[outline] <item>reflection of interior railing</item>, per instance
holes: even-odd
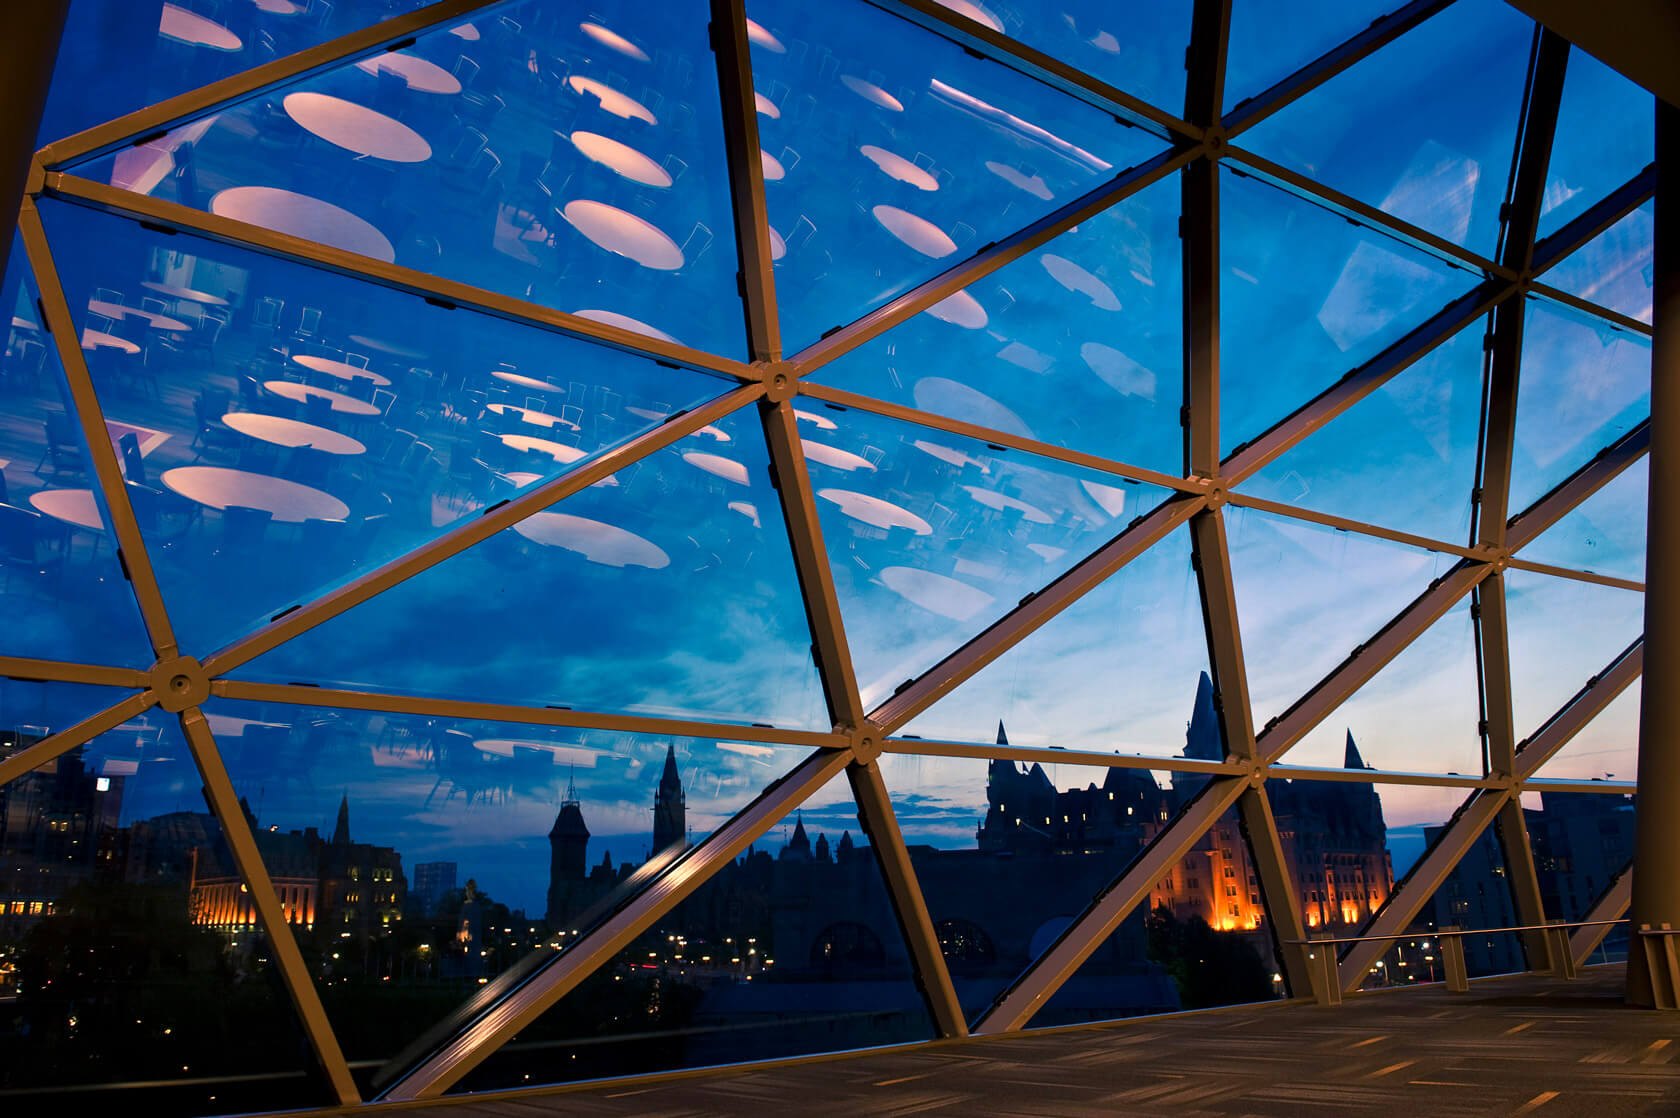
[[[1467,929],[1449,925],[1425,932],[1413,930],[1383,935],[1351,936],[1320,935],[1305,939],[1282,940],[1286,944],[1309,946],[1308,958],[1314,972],[1315,999],[1319,1005],[1335,1006],[1341,1004],[1343,988],[1336,945],[1381,941],[1396,942],[1407,939],[1432,938],[1439,941],[1445,984],[1449,990],[1461,993],[1469,990],[1463,939],[1467,936],[1542,932],[1549,960],[1545,970],[1565,980],[1577,977],[1577,963],[1570,933],[1576,929],[1619,925],[1626,922],[1623,918],[1614,920],[1576,921],[1555,921],[1539,924]],[[1661,932],[1642,930],[1641,935],[1674,935],[1665,927]],[[1677,956],[1670,938],[1666,955],[1671,962]],[[1670,985],[1670,992],[1680,989],[1680,985]]]

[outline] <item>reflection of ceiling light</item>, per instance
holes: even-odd
[[[1099,172],[1113,169],[1111,164],[1044,129],[934,78],[930,83],[930,91],[934,96],[995,126],[1013,132],[1023,139],[1055,152],[1063,157]]]

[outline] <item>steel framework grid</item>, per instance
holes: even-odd
[[[539,970],[538,979],[484,1014],[384,1093],[390,1100],[436,1096],[632,937],[744,846],[843,767],[848,773],[941,1036],[965,1031],[875,759],[881,753],[1037,759],[1039,751],[891,738],[891,733],[1181,524],[1190,523],[1229,760],[1221,763],[1057,751],[1058,763],[1210,773],[1210,786],[975,1025],[977,1032],[1019,1028],[1177,859],[1232,805],[1239,804],[1269,911],[1298,917],[1263,788],[1269,774],[1310,779],[1372,779],[1276,764],[1282,753],[1467,592],[1494,606],[1477,610],[1489,768],[1482,779],[1381,772],[1375,782],[1470,788],[1472,797],[1366,930],[1403,929],[1486,824],[1512,804],[1542,763],[1639,674],[1638,641],[1518,749],[1511,739],[1501,570],[1514,565],[1641,590],[1638,584],[1515,561],[1507,535],[1531,539],[1643,455],[1646,445],[1629,435],[1504,528],[1523,296],[1532,291],[1581,307],[1624,329],[1648,334],[1645,325],[1539,284],[1538,274],[1653,195],[1648,171],[1538,246],[1522,205],[1508,207],[1502,256],[1496,264],[1228,144],[1229,139],[1448,6],[1444,0],[1419,0],[1383,20],[1219,120],[1229,0],[1197,0],[1184,116],[1163,112],[926,0],[870,1],[1030,77],[1139,121],[1172,142],[1167,151],[784,361],[780,354],[757,142],[741,1],[716,0],[717,52],[752,359],[745,365],[141,196],[126,195],[62,172],[64,164],[213,110],[229,101],[380,50],[405,36],[498,4],[447,0],[106,124],[40,151],[20,220],[36,285],[86,432],[98,431],[101,415],[31,198],[45,194],[231,243],[743,382],[742,388],[600,455],[206,658],[180,656],[108,439],[88,438],[89,451],[158,661],[151,672],[3,657],[0,668],[16,678],[136,687],[136,694],[0,763],[1,784],[157,704],[179,715],[214,805],[269,928],[284,926],[199,704],[210,694],[351,709],[372,709],[815,745],[819,752],[644,889],[615,920]],[[245,683],[223,673],[727,413],[758,400],[835,729],[821,735],[709,723]],[[1185,197],[1186,474],[1179,478],[801,381],[801,377],[1163,177],[1180,173]],[[788,400],[799,393],[1170,488],[1178,494],[875,709],[863,712]],[[1223,461],[1218,461],[1217,165],[1223,161],[1414,246],[1482,272],[1482,285]],[[1495,366],[1484,432],[1479,537],[1469,546],[1431,540],[1230,493],[1235,485],[1485,313],[1494,319]],[[1251,722],[1221,508],[1228,501],[1459,556],[1462,562],[1278,720],[1256,733]],[[1567,46],[1538,34],[1512,202],[1543,180]],[[340,1104],[360,1101],[305,970],[283,958],[282,974]],[[1355,989],[1369,966],[1356,947],[1342,962],[1342,986]],[[1626,873],[1595,909],[1595,918],[1626,908]],[[1531,856],[1518,858],[1518,896],[1537,895]],[[1297,995],[1305,986],[1295,961],[1282,951]],[[1627,786],[1592,782],[1578,790],[1617,793]],[[1527,834],[1504,835],[1505,842],[1527,852]]]

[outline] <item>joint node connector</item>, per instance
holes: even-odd
[[[1251,787],[1258,789],[1262,787],[1266,778],[1267,763],[1257,759],[1247,765],[1245,777]]]
[[[45,191],[46,172],[43,164],[38,160],[32,160],[28,169],[24,189],[25,196],[38,197]]]
[[[150,670],[150,686],[162,708],[171,713],[178,713],[203,703],[209,697],[210,685],[208,674],[196,658],[189,656],[178,656],[157,661]]]
[[[1228,135],[1222,126],[1215,124],[1207,128],[1203,134],[1203,141],[1210,157],[1219,157],[1224,153],[1228,143]]]
[[[762,381],[766,400],[771,403],[779,403],[792,398],[797,392],[798,372],[791,364],[784,362],[767,362],[762,365]]]
[[[860,726],[844,728],[849,738],[849,742],[856,764],[867,765],[873,763],[883,751],[883,743],[886,735],[880,726],[866,720]]]

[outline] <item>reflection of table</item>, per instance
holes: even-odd
[[[592,161],[607,167],[626,179],[645,185],[661,188],[668,188],[673,182],[671,175],[651,158],[632,147],[604,136],[582,130],[571,133],[570,139],[578,151]]]
[[[579,24],[580,30],[598,43],[633,59],[644,62],[649,61],[649,56],[642,50],[623,36],[599,24],[591,22],[583,22]]]
[[[819,414],[798,409],[794,409],[794,413],[797,420],[813,423],[819,430],[836,430],[838,425],[833,421]]]
[[[877,85],[849,74],[842,74],[839,80],[849,89],[864,99],[877,106],[893,112],[904,112],[904,106],[898,99]]]
[[[925,313],[942,321],[968,329],[975,330],[986,328],[989,320],[987,313],[976,299],[965,290],[955,293],[929,307]]]
[[[899,155],[874,145],[863,145],[858,150],[889,177],[927,192],[937,191],[939,187],[937,180],[927,171]]]
[[[674,344],[681,344],[676,338],[637,319],[613,311],[594,309],[581,309],[573,312],[578,317],[638,333]]]
[[[853,453],[808,440],[801,439],[801,443],[807,459],[819,462],[834,468],[849,472],[859,470],[868,470],[872,471],[876,468],[865,459]]]
[[[284,189],[261,186],[241,186],[222,190],[211,198],[211,213],[387,262],[395,261],[394,249],[379,230],[358,216],[325,201]]]
[[[151,328],[172,332],[184,332],[191,328],[188,323],[157,312],[110,303],[99,300],[89,300],[88,307],[90,312],[114,319],[133,317],[145,319]]]
[[[967,621],[994,601],[993,596],[969,584],[956,579],[915,568],[891,566],[881,569],[878,577],[885,586],[906,600],[943,617],[958,621]]]
[[[379,414],[380,409],[376,405],[342,393],[285,380],[270,380],[264,382],[264,388],[275,395],[299,403],[306,403],[309,398],[327,399],[333,412],[352,416],[365,417]]]
[[[912,445],[923,452],[952,466],[961,467],[972,465],[979,467],[982,473],[989,472],[985,461],[949,447],[922,440],[915,440]]]
[[[300,14],[306,10],[308,4],[295,0],[251,0],[254,6],[261,11],[273,15],[293,15]]]
[[[558,744],[540,741],[516,739],[479,739],[474,741],[474,748],[483,753],[504,758],[513,758],[517,749],[551,754],[551,763],[572,765],[578,767],[595,768],[599,754],[596,750],[583,746]]]
[[[29,497],[29,503],[38,511],[57,520],[76,526],[97,531],[105,530],[104,520],[91,489],[56,489],[36,492]]]
[[[32,321],[18,316],[13,316],[11,323],[12,328],[16,330],[38,331],[38,325]]]
[[[560,464],[572,464],[586,457],[586,453],[578,448],[531,436],[508,434],[499,435],[500,440],[512,449],[522,452],[534,452],[548,455]],[[594,483],[593,487],[615,487],[619,484],[616,477],[609,475]]]
[[[568,84],[575,92],[594,96],[599,102],[602,110],[621,119],[639,119],[651,125],[657,125],[658,121],[654,114],[638,101],[595,79],[574,75],[567,79]]]
[[[250,437],[287,448],[309,448],[336,455],[358,455],[366,452],[365,444],[349,436],[326,428],[289,418],[258,413],[236,411],[225,414],[222,418],[226,426]]]
[[[874,206],[871,211],[874,218],[884,229],[901,242],[922,255],[937,259],[957,252],[957,245],[944,231],[925,219],[896,207],[883,204]]]
[[[368,379],[377,387],[385,387],[391,383],[388,378],[368,370],[337,360],[304,354],[294,354],[291,359],[305,368],[346,381],[361,379]]]
[[[285,112],[300,126],[323,140],[356,154],[402,163],[417,163],[429,159],[432,153],[429,143],[415,131],[399,121],[380,112],[344,99],[314,92],[295,92],[286,95],[281,102]]]
[[[411,90],[442,95],[458,94],[462,88],[460,81],[448,71],[425,59],[402,52],[392,51],[379,55],[363,59],[354,64],[360,69],[373,75],[385,70],[401,76]]]
[[[1042,525],[1052,523],[1052,517],[1037,507],[1013,497],[980,487],[970,485],[962,487],[969,496],[981,504],[996,511],[1013,510],[1021,512],[1024,520]]]
[[[492,370],[492,377],[516,386],[542,392],[558,392],[563,393],[567,390],[562,386],[506,370]]]
[[[515,413],[526,423],[545,428],[552,428],[559,424],[574,431],[580,430],[578,424],[560,417],[514,405],[497,403],[488,405],[487,410],[499,415]]]
[[[669,558],[663,550],[642,537],[612,525],[567,514],[543,511],[535,514],[513,526],[514,531],[537,543],[558,547],[580,554],[588,561],[611,567],[641,566],[651,569],[663,569],[669,565]]]
[[[81,347],[86,350],[113,349],[131,355],[138,354],[141,348],[135,343],[105,332],[89,329],[82,332]]]
[[[159,281],[143,281],[142,286],[155,292],[174,298],[215,306],[227,306],[229,302],[226,298],[190,288]]]
[[[466,23],[449,28],[449,33],[465,41],[478,41],[481,35],[472,23]]]
[[[727,443],[733,440],[728,433],[713,425],[708,425],[695,432],[695,436],[705,436],[711,438],[720,443]]]
[[[749,485],[749,474],[746,466],[738,461],[717,455],[690,451],[680,455],[684,461],[707,473],[741,485]]]
[[[648,221],[621,209],[601,202],[580,199],[567,202],[561,212],[564,219],[599,248],[630,259],[650,269],[669,271],[681,268],[684,262],[682,250],[669,236]]]
[[[349,511],[345,504],[329,494],[305,485],[284,479],[226,467],[188,466],[167,470],[160,479],[171,490],[199,504],[219,510],[234,505],[268,510],[278,522],[298,523],[310,519],[343,520]]]
[[[173,4],[164,3],[158,31],[160,36],[192,46],[200,46],[223,52],[234,52],[242,49],[243,44],[239,37],[222,25]]]
[[[393,357],[416,359],[426,356],[425,352],[360,334],[351,333],[348,338],[359,346],[377,351]]]
[[[816,496],[836,504],[848,517],[881,529],[909,528],[918,536],[931,535],[931,525],[921,517],[895,504],[869,495],[846,490],[829,488],[818,490]]]

